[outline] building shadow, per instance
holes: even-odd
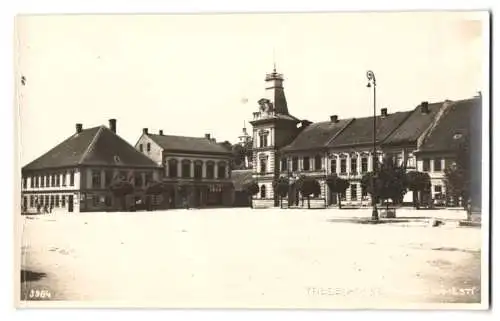
[[[37,281],[45,277],[46,277],[46,273],[41,272],[37,272],[26,270],[21,270],[21,283],[29,282],[33,281]]]

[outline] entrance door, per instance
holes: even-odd
[[[73,195],[69,195],[68,198],[68,212],[73,212],[73,208],[74,204],[73,199]]]
[[[23,199],[23,211],[26,211],[28,207],[28,200],[27,196],[24,196]]]

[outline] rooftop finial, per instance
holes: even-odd
[[[273,48],[273,72],[276,73],[276,61],[275,52],[275,48]]]

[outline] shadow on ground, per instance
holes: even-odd
[[[46,277],[46,273],[43,273],[26,270],[21,270],[21,283],[22,283],[41,280],[42,278]]]

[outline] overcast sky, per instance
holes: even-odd
[[[257,101],[263,96],[265,73],[272,71],[274,60],[285,77],[285,89],[290,113],[301,119],[325,122],[333,113],[342,118],[369,116],[372,111],[372,94],[366,86],[366,70],[374,70],[377,80],[377,109],[385,107],[391,112],[412,109],[422,101],[469,98],[488,85],[484,81],[485,45],[484,33],[486,13],[382,13],[226,15],[107,15],[25,16],[17,19],[16,77],[26,76],[26,85],[18,87],[20,127],[20,163],[25,165],[74,133],[76,123],[83,123],[84,128],[108,124],[108,118],[117,118],[118,133],[131,144],[135,144],[145,126],[153,133],[162,128],[165,134],[200,136],[210,132],[218,141],[236,142],[245,121],[249,121],[258,107]]]

